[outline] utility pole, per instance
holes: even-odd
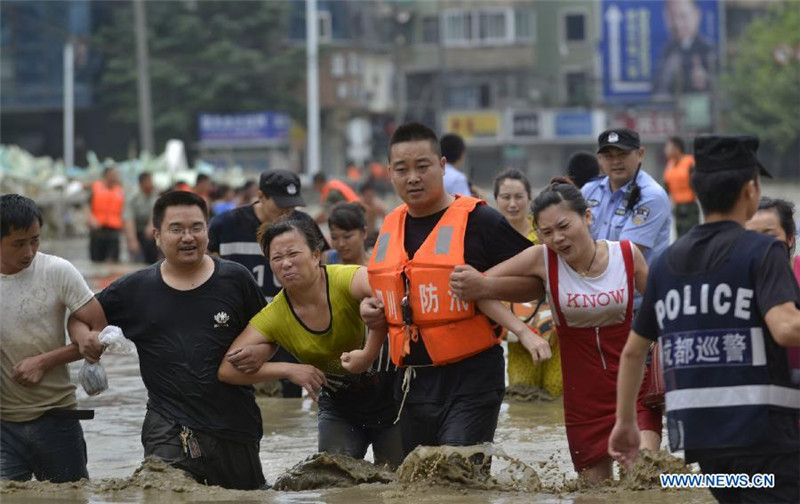
[[[306,0],[306,43],[307,65],[307,173],[312,176],[320,172],[320,114],[318,68],[318,17],[316,0]]]
[[[144,0],[134,0],[134,12],[137,62],[138,74],[138,92],[140,143],[140,152],[147,151],[151,156],[155,155],[153,134],[151,96],[149,66],[149,54],[148,49]]]
[[[65,171],[71,169],[74,165],[74,46],[70,39],[64,46],[63,51],[63,136],[64,150],[63,159]],[[56,234],[57,238],[63,238],[65,229],[64,228],[65,203],[63,197],[57,197],[55,203],[55,212],[57,217],[56,224]]]
[[[64,46],[63,53],[63,112],[64,156],[63,160],[66,169],[71,169],[74,165],[74,47],[72,41],[68,41]]]

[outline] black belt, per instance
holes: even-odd
[[[93,419],[95,414],[94,410],[66,409],[50,409],[41,416],[45,416],[57,418],[62,418],[82,420],[89,420]]]

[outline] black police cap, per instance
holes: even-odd
[[[627,151],[636,150],[640,148],[640,139],[639,135],[636,131],[626,128],[613,128],[605,131],[598,136],[598,153],[608,147],[615,147]]]
[[[299,177],[294,172],[283,169],[273,169],[262,173],[260,177],[259,188],[265,195],[273,199],[275,203],[278,207],[284,208],[292,206],[305,206],[305,202],[301,194],[301,183]]]
[[[695,169],[699,172],[709,173],[748,168],[759,167],[760,174],[765,177],[772,178],[770,174],[755,156],[759,145],[758,137],[751,135],[727,136],[705,135],[694,138]]]

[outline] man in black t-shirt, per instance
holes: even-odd
[[[666,409],[670,450],[684,449],[687,462],[698,462],[704,473],[745,475],[758,486],[754,474],[774,474],[774,488],[745,487],[710,488],[719,502],[800,502],[800,440],[797,435],[800,392],[790,379],[786,346],[800,346],[800,292],[789,267],[783,245],[775,239],[742,229],[745,222],[757,211],[761,190],[759,175],[770,176],[756,158],[757,137],[724,137],[706,136],[695,139],[696,168],[691,181],[706,217],[706,223],[695,227],[666,250],[651,266],[643,302],[621,358],[617,404],[617,420],[609,441],[609,454],[629,466],[638,454],[639,434],[636,422],[635,403],[650,343],[659,340],[666,387]]]
[[[402,386],[399,378],[395,392],[396,401],[401,402],[400,423],[405,453],[420,445],[442,445],[461,446],[492,442],[505,387],[503,349],[497,344],[474,355],[443,365],[434,365],[424,341],[426,333],[422,327],[422,336],[408,340],[408,353],[402,357],[403,365],[413,369],[413,373],[406,373],[406,382],[410,378],[409,387]],[[390,143],[389,170],[393,186],[407,206],[402,244],[410,260],[435,228],[455,199],[444,190],[443,180],[445,163],[435,134],[424,125],[412,123],[398,127]],[[463,246],[465,262],[481,272],[515,255],[532,244],[515,230],[500,213],[487,205],[479,204],[468,214]],[[371,298],[362,304],[362,314],[369,324],[385,322],[383,302]],[[369,271],[389,236],[385,221]],[[446,288],[438,288],[442,305],[447,305]],[[445,336],[440,336],[444,344],[457,345],[458,334],[452,334],[453,342],[444,342]],[[530,282],[526,279],[519,281],[520,290],[525,290]],[[411,305],[412,317],[425,312]],[[437,241],[448,234],[438,233]],[[460,236],[452,236],[452,240],[461,240]]]
[[[118,326],[137,347],[142,378],[148,391],[147,412],[141,429],[145,456],[155,456],[187,472],[199,482],[235,489],[259,489],[265,484],[259,457],[259,445],[262,434],[261,416],[252,387],[228,385],[217,380],[217,370],[229,346],[266,303],[248,270],[239,264],[206,255],[208,217],[204,200],[192,192],[174,191],[161,196],[155,203],[153,213],[156,240],[165,257],[164,261],[119,279],[97,295],[99,303],[88,324],[69,317],[70,335],[86,358],[97,360],[102,352],[97,331],[109,324]]]
[[[323,251],[330,249],[320,229],[310,216],[295,209],[306,204],[301,194],[301,183],[297,174],[288,170],[274,169],[263,172],[260,177],[257,201],[253,204],[238,208],[214,217],[209,226],[208,251],[212,254],[241,264],[250,270],[268,303],[282,288],[273,274],[268,259],[264,256],[257,239],[258,230],[262,226],[271,224],[285,218],[309,223],[316,233],[318,241],[323,244]],[[283,397],[301,397],[302,389],[288,380],[281,380]],[[297,363],[296,359],[283,348],[279,348],[271,361]]]

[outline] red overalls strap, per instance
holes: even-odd
[[[546,246],[548,266],[548,280],[553,301],[559,323],[559,327],[569,327],[563,314],[560,304],[558,274],[558,254]],[[634,283],[635,271],[633,257],[632,243],[628,241],[621,241],[620,246],[626,271],[628,287],[628,303],[625,321],[627,323],[631,321],[633,317]]]
[[[633,244],[629,241],[620,241],[620,246],[626,271],[626,274],[628,282],[628,303],[626,315],[626,322],[629,323],[633,320],[633,305],[635,294],[634,287],[635,273],[635,269],[633,257]]]

